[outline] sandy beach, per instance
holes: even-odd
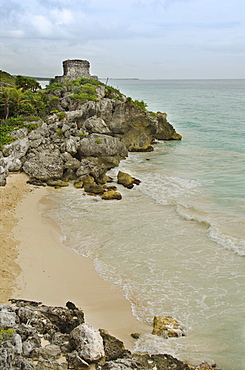
[[[68,300],[72,301],[80,308],[84,310],[86,322],[96,328],[106,329],[111,334],[122,340],[129,350],[132,346],[133,340],[129,334],[136,332],[145,333],[151,331],[151,327],[141,323],[132,315],[130,305],[120,292],[99,277],[94,268],[92,261],[64,247],[61,242],[61,234],[59,228],[51,219],[44,217],[43,212],[52,205],[45,197],[49,191],[56,191],[50,188],[39,188],[26,184],[27,177],[23,174],[12,174],[8,179],[7,185],[1,188],[1,232],[3,236],[1,242],[1,258],[3,262],[1,266],[1,280],[0,301],[6,303],[9,298],[18,298],[39,301],[47,305],[55,305],[64,306]]]

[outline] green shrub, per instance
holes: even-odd
[[[117,89],[111,86],[107,86],[106,84],[105,91],[105,96],[109,98],[114,99],[122,100],[123,94]]]
[[[60,120],[61,120],[67,116],[65,112],[60,112],[56,114],[59,119]]]
[[[102,139],[100,138],[98,138],[95,140],[97,144],[101,144],[102,143]]]
[[[155,112],[151,111],[149,112],[152,117],[157,117],[157,114]]]
[[[56,135],[59,136],[63,136],[64,133],[63,133],[62,129],[57,129],[56,131]]]
[[[96,101],[98,100],[97,96],[92,94],[86,93],[82,93],[78,94],[73,94],[69,97],[73,100],[78,100],[82,103],[89,101]]]
[[[4,329],[0,327],[0,344],[3,340],[7,339],[13,335],[14,331],[14,330],[10,328],[11,329]]]
[[[2,150],[3,146],[9,144],[17,139],[9,135],[12,131],[22,128],[26,127],[28,131],[29,132],[37,128],[38,127],[38,123],[41,120],[40,117],[31,116],[27,117],[25,116],[21,116],[17,118],[12,118],[4,120],[0,120],[0,150]],[[37,123],[33,123],[29,124],[28,122],[34,122],[35,120]]]
[[[89,135],[86,133],[78,133],[78,136],[83,137],[87,137]]]
[[[143,110],[146,110],[147,105],[148,104],[143,101],[135,100],[134,101],[131,97],[127,97],[126,101],[132,105],[133,105]]]
[[[82,78],[75,80],[81,85],[89,84],[97,86],[99,85],[103,85],[100,81],[92,79],[86,78]]]

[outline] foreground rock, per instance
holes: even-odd
[[[205,363],[195,367],[186,364],[166,354],[153,355],[133,353],[125,349],[124,344],[105,330],[97,330],[85,323],[83,311],[79,309],[71,302],[67,302],[66,308],[45,306],[40,302],[36,302],[20,300],[11,300],[12,306],[0,304],[0,369],[11,370],[19,369],[28,370],[34,370],[49,369],[53,370],[70,369],[87,369],[94,365],[100,370],[118,369],[122,370],[133,369],[141,370],[145,369],[164,370],[172,369],[179,370],[202,369],[207,370],[212,368]]]

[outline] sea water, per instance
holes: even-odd
[[[245,370],[245,364],[245,88],[245,80],[112,80],[108,83],[134,99],[146,101],[149,110],[167,112],[169,121],[183,137],[182,141],[157,142],[152,153],[130,153],[127,159],[121,162],[119,167],[109,171],[115,181],[119,169],[141,180],[141,184],[131,189],[126,189],[119,185],[118,189],[123,197],[121,201],[106,202],[97,197],[84,196],[83,191],[71,187],[60,190],[50,195],[56,203],[50,214],[60,226],[64,236],[63,241],[66,246],[93,260],[96,269],[102,278],[117,286],[129,301],[134,315],[141,321],[151,325],[154,315],[171,315],[183,325],[186,336],[168,340],[149,334],[142,335],[135,345],[135,350],[157,353],[169,353],[180,359],[195,363],[203,361],[214,362],[223,370]]]

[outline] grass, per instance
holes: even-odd
[[[38,123],[41,119],[38,117],[32,116],[28,116],[30,117],[24,117],[12,118],[4,120],[0,120],[0,150],[2,150],[4,145],[5,145],[9,144],[17,139],[9,135],[12,131],[22,128],[27,128],[28,132],[32,131],[38,127]]]

